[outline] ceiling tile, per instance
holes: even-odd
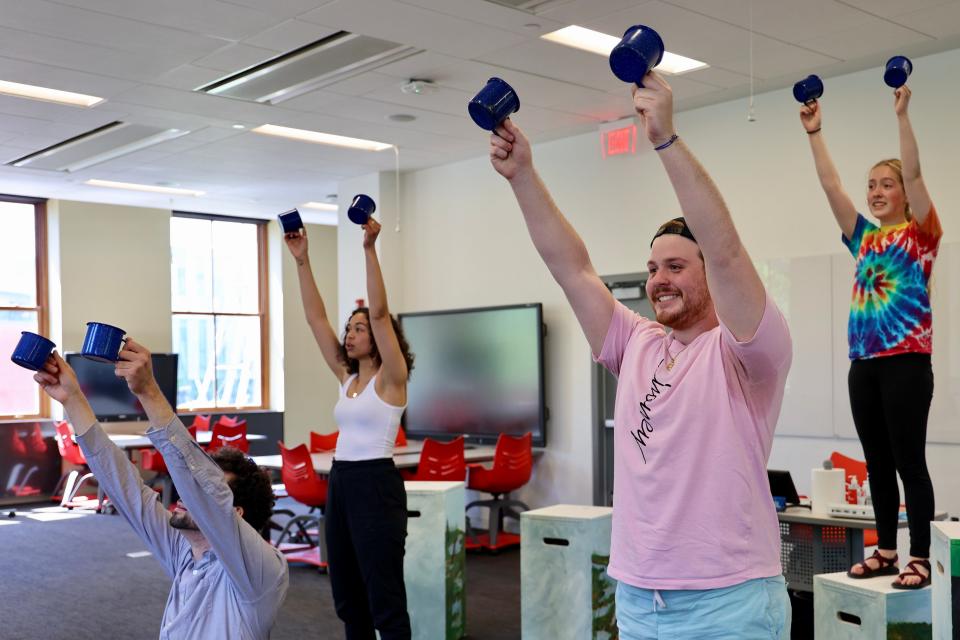
[[[230,44],[206,56],[196,59],[192,64],[197,66],[216,70],[230,74],[264,62],[279,55],[279,51],[250,46],[245,44]]]
[[[877,51],[877,42],[882,42],[886,52],[896,51],[899,47],[931,41],[933,38],[907,28],[882,20],[871,20],[868,25],[807,40],[801,43],[805,47],[815,50],[842,60],[852,60],[868,56]],[[882,65],[889,56],[882,53],[877,63]]]
[[[252,46],[281,51],[290,51],[329,36],[339,30],[322,26],[317,24],[299,20],[287,20],[277,25],[248,38],[244,42]]]
[[[917,11],[956,3],[956,0],[911,0],[907,2],[899,0],[843,0],[844,4],[851,5],[871,14],[888,18],[894,18]]]
[[[957,25],[960,25],[960,2],[955,1],[947,4],[939,4],[935,6],[902,14],[896,17],[896,22],[904,26],[938,38],[948,38],[957,34]],[[907,3],[908,6],[914,6]]]

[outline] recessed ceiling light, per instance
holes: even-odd
[[[388,116],[389,120],[396,122],[404,123],[409,122],[416,120],[416,116],[409,114],[399,113],[401,114],[392,114]]]
[[[96,179],[85,180],[86,185],[152,192],[176,195],[184,195],[197,196],[204,195],[204,191],[149,185],[134,183],[120,182]]]
[[[372,151],[379,151],[390,148],[392,144],[325,133],[315,131],[292,128],[269,124],[265,124],[252,129],[253,132],[268,135],[288,138],[307,142]]]
[[[567,46],[602,55],[608,56],[614,47],[620,42],[620,38],[600,32],[573,25],[540,36],[541,38]],[[665,51],[657,70],[674,75],[708,67],[707,63]]]
[[[6,81],[0,81],[0,93],[13,96],[74,106],[91,107],[104,101],[106,99],[95,96],[64,91],[43,87]]]
[[[232,128],[235,129],[241,130],[246,128],[245,125],[241,124],[234,124],[233,123]]]
[[[315,202],[308,202],[302,205],[303,207],[326,211],[338,211],[338,204]]]

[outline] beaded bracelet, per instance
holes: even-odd
[[[822,127],[818,127],[818,128],[812,131],[807,131],[808,135],[812,135],[816,133],[820,132]]]

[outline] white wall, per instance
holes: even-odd
[[[304,316],[295,262],[286,247],[282,247],[284,409],[285,443],[290,446],[309,442],[309,431],[328,433],[336,430],[333,420],[333,409],[337,400],[338,382],[326,365]],[[312,267],[317,285],[328,312],[333,320],[338,308],[337,283],[337,228],[328,225],[306,225]]]
[[[534,251],[509,187],[488,164],[486,135],[477,130],[477,158],[405,175],[402,182],[403,232],[386,236],[382,242],[400,246],[403,257],[403,287],[391,290],[394,312],[542,301],[550,333],[547,342],[548,401],[552,416],[548,429],[549,452],[537,463],[534,480],[521,494],[533,507],[558,502],[590,503],[592,496],[590,351],[563,296]],[[787,89],[756,97],[756,122],[747,122],[747,100],[740,100],[677,114],[676,129],[712,174],[726,198],[747,248],[756,260],[843,254],[838,231],[819,187],[796,103]],[[598,133],[534,145],[534,161],[557,202],[585,240],[599,274],[643,271],[651,234],[662,221],[679,214],[677,202],[655,153],[647,149],[632,157],[601,158]],[[892,91],[881,82],[882,69],[826,79],[823,129],[844,182],[858,206],[864,205],[866,173],[875,160],[899,155]],[[945,243],[960,240],[960,225],[954,212],[960,209],[960,195],[950,189],[958,136],[953,113],[960,97],[957,83],[947,82],[960,62],[960,50],[915,60],[911,114],[921,149],[925,176],[946,228]],[[859,457],[861,448],[855,439],[830,437],[777,437],[770,467],[791,469],[802,492],[809,489],[809,470],[836,449]],[[929,444],[928,457],[940,507],[960,514],[960,477],[951,467],[960,445]],[[794,324],[831,310],[814,307],[792,310]],[[781,415],[781,425],[793,434],[803,427],[795,415]],[[514,119],[521,128],[525,124],[523,108]],[[629,93],[624,89],[624,111],[630,108]]]

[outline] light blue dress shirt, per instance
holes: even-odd
[[[163,457],[183,503],[211,546],[199,561],[194,560],[191,546],[182,533],[169,525],[171,514],[162,506],[155,492],[144,484],[137,469],[97,424],[77,439],[91,469],[112,503],[146,544],[173,581],[161,624],[160,638],[174,640],[242,639],[257,640],[268,638],[288,588],[289,574],[286,559],[235,512],[233,495],[219,466],[201,449],[177,417],[167,426],[149,429],[146,434]]]

